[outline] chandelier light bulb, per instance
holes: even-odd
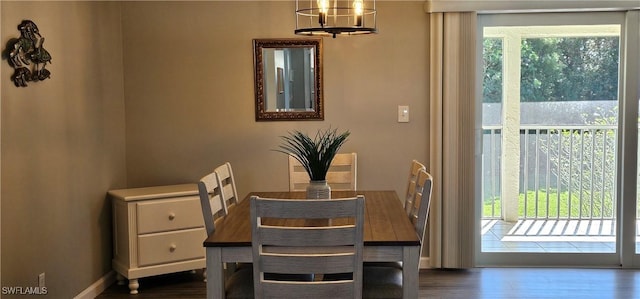
[[[329,8],[329,0],[317,0],[317,2],[319,13],[318,15],[319,19],[319,23],[322,27],[326,24],[327,20],[327,15]]]
[[[355,26],[362,26],[362,21],[364,9],[364,5],[363,0],[354,0],[353,3],[354,16],[354,20]]]

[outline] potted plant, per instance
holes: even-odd
[[[337,129],[327,129],[318,131],[313,139],[306,134],[296,130],[290,133],[286,136],[281,136],[283,142],[277,151],[293,156],[298,161],[299,161],[308,174],[310,179],[310,184],[307,188],[307,198],[330,198],[330,187],[326,181],[326,176],[332,161],[341,146],[346,142],[350,132],[346,131],[338,134]]]

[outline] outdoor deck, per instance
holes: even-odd
[[[613,220],[521,220],[515,222],[508,222],[500,220],[482,220],[482,251],[487,252],[571,252],[610,253],[615,252],[615,224]],[[636,236],[636,248],[640,239]]]

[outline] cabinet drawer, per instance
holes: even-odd
[[[192,228],[203,227],[204,223],[199,200],[197,196],[186,197],[173,199],[155,200],[143,202],[137,204],[138,234],[142,234]]]
[[[167,263],[193,259],[204,258],[205,254],[205,250],[203,246],[203,242],[206,238],[206,233],[204,228],[198,228],[179,231],[143,235],[138,237],[139,250],[138,254],[139,262],[139,266],[147,266],[157,264]]]

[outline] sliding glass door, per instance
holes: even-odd
[[[629,105],[628,82],[630,68],[625,65],[629,46],[625,34],[625,20],[630,19],[625,12],[612,13],[480,15],[478,30],[478,110],[482,120],[481,135],[482,159],[480,172],[477,176],[481,191],[477,196],[477,216],[481,225],[477,256],[478,265],[581,265],[616,266],[622,264],[622,252],[640,252],[629,247],[635,244],[635,223],[636,213],[631,216],[621,214],[622,208],[631,208],[636,211],[636,195],[640,190],[633,181],[633,196],[624,196],[632,188],[619,179],[630,173],[637,177],[637,163],[632,163],[631,168],[624,161],[630,151],[637,158],[638,98],[633,105]],[[622,236],[633,239],[632,243],[622,241]]]

